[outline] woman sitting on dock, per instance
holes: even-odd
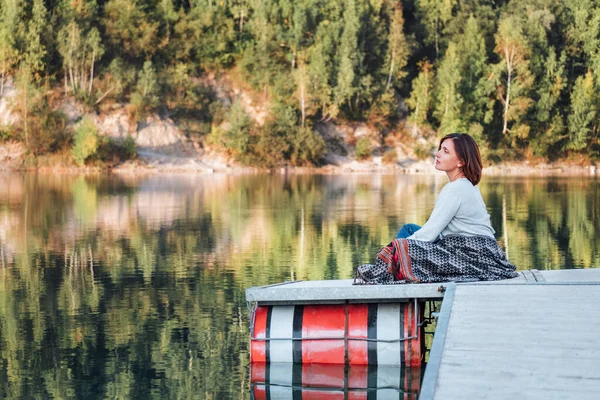
[[[433,212],[423,227],[413,224],[407,224],[402,227],[393,241],[379,252],[374,265],[369,264],[358,266],[356,283],[403,283],[492,280],[496,280],[516,277],[515,266],[509,263],[504,253],[495,240],[494,231],[490,223],[490,218],[478,187],[482,172],[482,162],[478,146],[470,135],[462,133],[453,133],[442,138],[435,159],[435,169],[446,172],[449,180],[438,195]]]

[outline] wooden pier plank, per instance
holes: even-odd
[[[600,293],[600,285],[456,285],[436,378],[433,399],[461,398],[518,399],[597,399],[600,395]]]

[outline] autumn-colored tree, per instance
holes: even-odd
[[[527,138],[529,131],[529,127],[523,118],[533,102],[529,95],[529,91],[533,84],[533,77],[529,69],[529,61],[530,49],[523,32],[523,22],[519,16],[507,15],[500,20],[498,30],[495,36],[496,44],[495,51],[501,60],[496,69],[498,75],[498,98],[502,104],[503,109],[502,116],[502,131],[504,135],[512,131],[512,136],[523,139]],[[514,123],[509,127],[510,122]]]

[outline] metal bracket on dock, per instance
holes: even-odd
[[[247,307],[250,314],[250,337],[252,341],[252,339],[254,335],[254,327],[255,323],[256,311],[258,307],[258,302],[254,301],[254,302],[250,301],[246,301]]]

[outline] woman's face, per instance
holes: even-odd
[[[457,173],[462,164],[456,153],[454,144],[454,140],[450,139],[445,139],[441,144],[440,148],[436,154],[435,163],[435,168],[440,171],[444,171],[450,175]]]

